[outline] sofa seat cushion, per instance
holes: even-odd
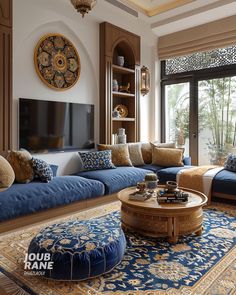
[[[0,221],[11,219],[16,217],[46,209],[52,208],[58,206],[68,204],[73,202],[104,195],[104,186],[100,181],[90,180],[76,176],[61,176],[59,177],[54,177],[52,181],[48,183],[37,182],[35,181],[28,184],[14,184],[7,190],[0,193]]]
[[[79,172],[77,175],[90,179],[94,179],[102,182],[105,186],[105,193],[107,194],[111,194],[117,192],[122,189],[128,187],[135,186],[138,182],[143,181],[146,174],[151,171],[139,168],[133,167],[129,167],[125,166],[127,167],[118,167],[115,169],[107,170],[87,171]]]
[[[107,215],[99,218],[95,218],[88,220],[79,221],[75,219],[62,223],[57,224],[53,224],[43,229],[34,237],[29,246],[28,253],[28,260],[31,265],[40,261],[36,256],[48,256],[53,265],[51,270],[45,270],[44,277],[51,279],[62,280],[68,281],[73,280],[79,281],[95,277],[111,271],[115,266],[121,262],[126,248],[126,240],[123,232],[120,226],[120,221],[119,214],[117,211],[115,215]]]
[[[183,169],[188,169],[194,166],[184,166],[182,167],[170,167],[161,169],[157,171],[157,174],[159,179],[159,183],[161,184],[165,184],[167,180],[168,181],[176,181],[176,176],[179,171]]]
[[[165,168],[157,165],[147,164],[146,165],[140,166],[139,167],[139,168],[149,170],[155,173],[157,173],[157,171],[160,171],[158,170]]]
[[[231,195],[236,195],[236,172],[232,172],[224,169],[225,170],[221,170],[213,179],[212,183],[212,187],[213,195],[215,191],[215,193],[219,193]]]

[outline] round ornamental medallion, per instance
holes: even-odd
[[[36,70],[38,74],[42,81],[50,87],[57,90],[65,90],[70,88],[75,85],[79,78],[80,74],[80,59],[77,51],[73,44],[65,37],[59,34],[50,34],[42,37],[36,46],[34,55],[34,59]]]

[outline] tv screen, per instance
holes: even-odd
[[[19,100],[19,146],[32,152],[39,152],[58,151],[76,149],[89,149],[94,148],[94,106],[89,104],[83,104],[38,100],[21,98]]]

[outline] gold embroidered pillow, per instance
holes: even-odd
[[[145,165],[144,161],[143,160],[141,149],[141,143],[130,143],[128,144],[130,160],[131,160],[133,166],[140,166]]]
[[[184,166],[183,161],[183,151],[179,149],[169,148],[154,148],[153,151],[153,157],[152,164],[155,165],[166,167],[175,167]]]
[[[34,176],[34,171],[31,162],[32,157],[30,153],[28,151],[24,150],[19,150],[21,151],[10,151],[7,157],[7,159],[11,165],[15,173],[15,178],[16,182],[23,183],[28,183],[33,180]]]
[[[128,145],[124,144],[111,145],[99,144],[98,146],[98,150],[102,151],[103,150],[111,150],[112,152],[112,163],[116,166],[132,166],[132,164],[129,155]]]
[[[152,162],[152,148],[151,143],[141,143],[141,149],[143,160],[145,164],[151,164]]]
[[[15,175],[14,171],[9,163],[4,157],[0,156],[0,192],[7,189],[8,188],[12,185],[15,179]]]

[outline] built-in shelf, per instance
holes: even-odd
[[[117,92],[113,91],[112,93],[114,97],[131,97],[135,98],[135,94],[122,92]]]
[[[114,118],[111,120],[116,121],[127,121],[134,122],[135,120],[135,118],[130,118],[126,117],[124,118]]]
[[[133,69],[128,68],[119,66],[117,65],[112,65],[112,68],[114,73],[127,74],[134,74],[135,72],[135,70]]]

